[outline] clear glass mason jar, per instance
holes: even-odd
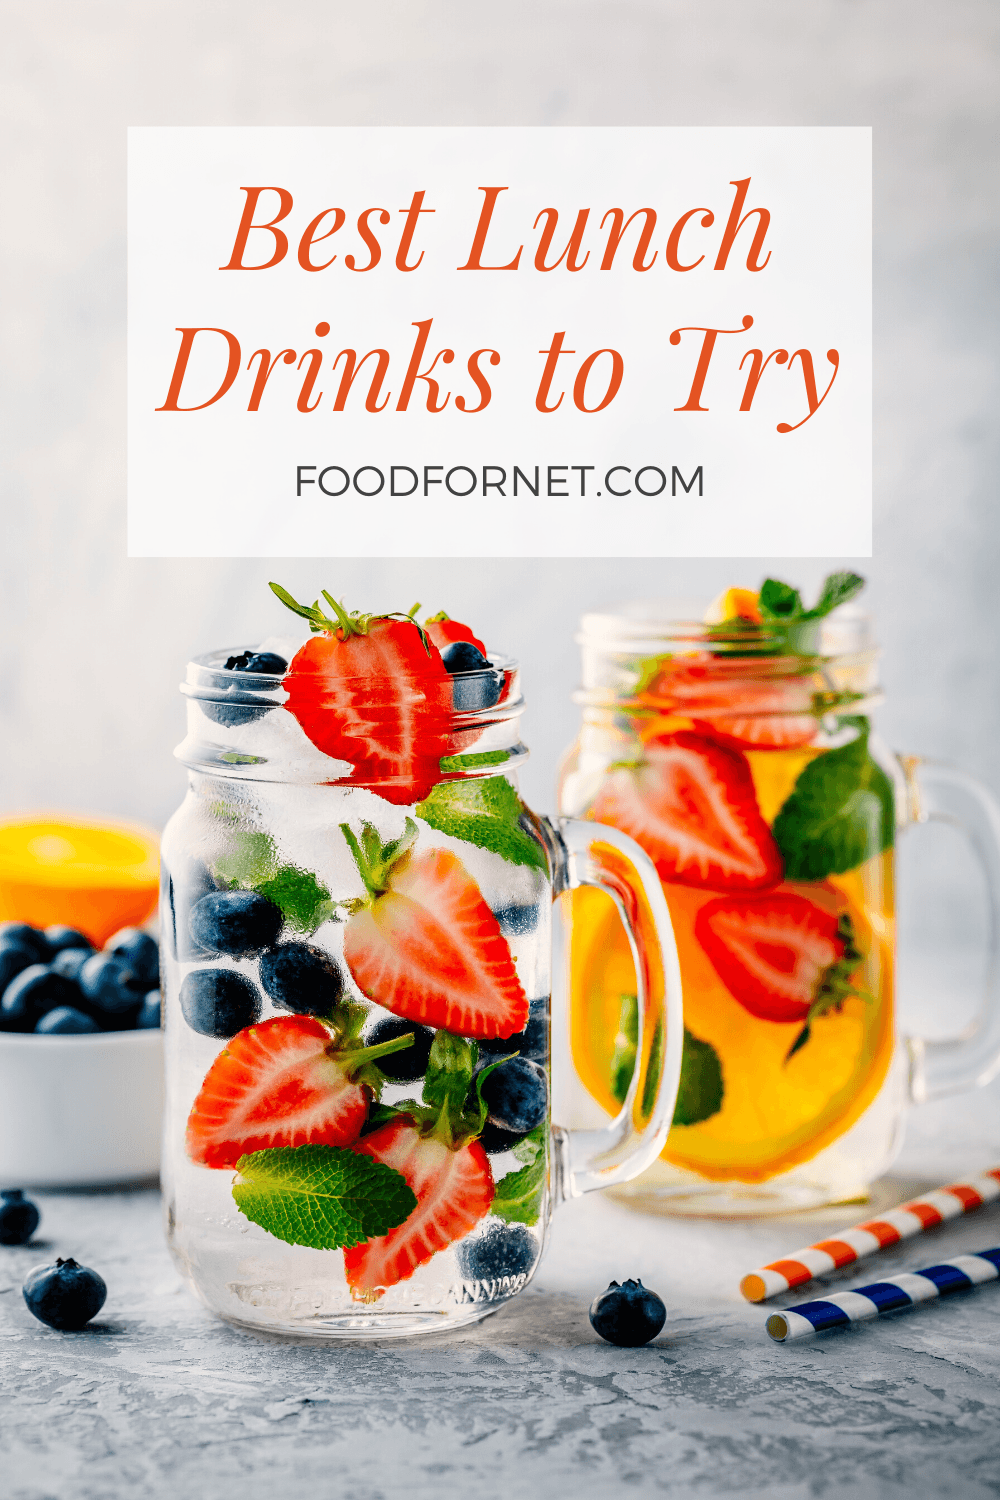
[[[651,862],[626,836],[567,818],[550,823],[527,810],[518,796],[520,678],[516,663],[492,656],[489,673],[459,673],[449,689],[448,743],[423,800],[319,749],[293,712],[294,677],[229,670],[221,650],[193,661],[187,670],[188,733],[176,753],[188,768],[188,793],[163,835],[162,924],[167,1096],[163,1177],[167,1239],[176,1264],[208,1307],[228,1320],[266,1330],[326,1337],[392,1336],[462,1325],[496,1310],[527,1283],[538,1264],[553,1206],[562,1198],[626,1180],[657,1159],[672,1119],[682,1047],[679,972],[666,905]],[[550,1019],[553,898],[589,883],[604,889],[625,924],[640,972],[640,1070],[608,1129],[564,1132],[551,1122]],[[391,688],[356,679],[351,685],[352,721],[385,738],[396,711]],[[480,1070],[518,1066],[526,1094],[497,1105]]]
[[[990,985],[978,1023],[969,1035],[947,1043],[897,1037],[894,1016],[893,848],[899,831],[938,817],[963,826],[986,866],[992,906],[994,946],[1000,929],[1000,810],[988,790],[953,768],[892,754],[873,731],[870,715],[882,700],[869,618],[853,605],[789,633],[766,625],[713,625],[672,619],[668,605],[656,601],[582,618],[581,733],[561,767],[559,812],[611,824],[637,840],[657,865],[674,926],[684,991],[685,1056],[674,1124],[659,1162],[618,1192],[644,1207],[667,1213],[733,1215],[777,1212],[858,1197],[891,1164],[901,1145],[905,1104],[986,1083],[1000,1067],[1000,978],[993,953]],[[599,892],[579,891],[571,896],[576,936],[571,963],[572,1052],[578,1075],[594,1100],[613,1113],[630,1074],[636,990],[631,955],[615,911]]]

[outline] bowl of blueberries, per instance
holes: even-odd
[[[159,1165],[163,1096],[158,947],[155,938],[140,928],[124,928],[98,951],[81,931],[67,926],[36,927],[26,922],[0,922],[0,1180],[18,1181],[40,1187],[93,1186],[155,1178]]]

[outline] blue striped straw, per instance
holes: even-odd
[[[770,1315],[766,1322],[766,1330],[772,1339],[779,1342],[812,1336],[820,1332],[867,1320],[1000,1278],[1000,1246],[979,1252],[964,1254],[914,1273],[902,1273],[893,1281],[881,1281],[825,1299],[810,1301]]]

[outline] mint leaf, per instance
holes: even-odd
[[[893,787],[888,777],[869,754],[867,720],[857,720],[864,727],[854,741],[840,748],[822,753],[805,767],[771,828],[783,858],[786,879],[812,881],[851,870],[893,845],[895,824]]]
[[[416,809],[418,817],[437,830],[498,854],[512,863],[547,870],[547,860],[541,845],[522,828],[519,821],[523,810],[519,796],[509,781],[502,775],[488,778],[439,783]]]
[[[696,1037],[685,1028],[680,1081],[673,1119],[674,1125],[693,1125],[711,1117],[721,1109],[724,1093],[721,1064],[717,1053],[710,1043]]]
[[[274,843],[270,835],[264,832],[252,832],[234,829],[227,835],[227,848],[211,865],[211,870],[217,881],[226,885],[249,889],[257,889],[259,883],[271,879],[276,872],[278,864]]]
[[[763,617],[784,620],[801,617],[802,611],[802,601],[798,590],[778,580],[767,578],[762,585],[758,597],[758,606]]]
[[[329,892],[312,873],[291,865],[279,865],[273,838],[265,832],[233,830],[228,837],[226,850],[211,865],[212,874],[222,886],[252,890],[264,895],[280,908],[286,920],[293,929],[304,934],[310,934],[333,913],[334,907]]]
[[[647,1120],[652,1112],[662,1073],[664,1029],[662,1018],[658,1018],[651,1043],[647,1072],[640,1105],[640,1114],[643,1120]]]
[[[865,580],[862,576],[850,571],[843,571],[828,575],[824,582],[819,599],[814,607],[805,614],[804,618],[811,619],[823,617],[839,606],[852,598],[864,588]]]
[[[255,885],[254,889],[268,898],[281,909],[290,926],[301,933],[310,934],[333,914],[334,906],[327,888],[321,884],[313,873],[290,865],[280,867],[272,877]]]
[[[717,1053],[710,1043],[700,1040],[685,1028],[680,1081],[672,1124],[689,1125],[708,1118],[721,1108],[723,1089],[721,1067]],[[638,1026],[638,1005],[636,996],[624,994],[621,998],[621,1014],[611,1064],[611,1092],[619,1104],[624,1103],[635,1067]],[[653,1042],[640,1112],[646,1117],[650,1115],[661,1072],[663,1032],[662,1025],[658,1023]]]
[[[546,1153],[544,1147],[544,1137],[547,1127],[542,1124],[514,1148],[516,1153],[530,1143],[538,1148],[532,1161],[519,1169],[504,1176],[497,1185],[490,1213],[508,1222],[517,1222],[529,1225],[538,1222],[546,1177]]]
[[[516,1143],[511,1149],[516,1159],[527,1165],[533,1164],[541,1152],[544,1156],[545,1144],[549,1128],[546,1123],[542,1123]]]
[[[417,1198],[401,1173],[381,1163],[347,1149],[318,1145],[266,1149],[240,1157],[232,1192],[238,1208],[249,1219],[280,1240],[322,1250],[356,1246],[403,1223],[417,1205]]]
[[[495,750],[458,755],[442,757],[439,763],[442,773],[458,772],[463,770],[502,764],[510,759],[510,750]]]
[[[635,1067],[638,1032],[638,1000],[636,995],[622,994],[621,999],[618,1031],[614,1039],[614,1048],[611,1063],[611,1093],[620,1105],[624,1103]]]

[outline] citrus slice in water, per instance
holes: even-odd
[[[0,920],[21,920],[43,927],[56,922],[79,928],[99,947],[119,928],[143,924],[156,910],[159,861],[157,835],[140,825],[41,813],[0,819]]]
[[[753,1015],[732,996],[693,934],[697,913],[714,893],[665,884],[683,977],[685,1030],[716,1051],[724,1085],[721,1108],[693,1125],[674,1125],[662,1156],[670,1163],[716,1181],[760,1182],[811,1158],[850,1127],[874,1098],[886,1075],[893,1047],[891,987],[892,962],[891,889],[891,856],[881,856],[855,871],[812,886],[781,886],[831,908],[849,913],[863,958],[852,983],[875,1000],[849,995],[840,1008],[815,1018],[807,1042],[788,1056],[802,1029],[800,1020],[780,1024]],[[615,1093],[615,1048],[624,996],[635,993],[635,975],[628,944],[613,904],[602,892],[586,889],[573,892],[572,993],[572,1043],[575,1066],[586,1088],[610,1114],[620,1108]]]

